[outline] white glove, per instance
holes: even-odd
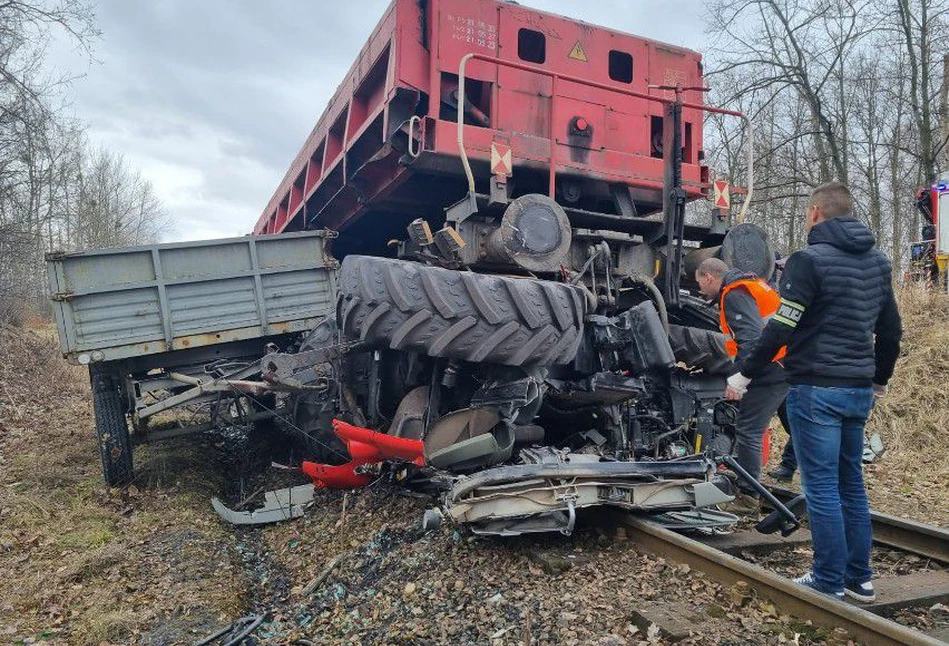
[[[728,385],[736,391],[743,394],[746,390],[751,381],[752,380],[739,372],[730,376],[727,381]]]
[[[878,398],[885,396],[888,392],[888,386],[875,383],[872,383],[872,388],[874,396]]]
[[[740,373],[736,373],[727,379],[727,386],[725,395],[726,399],[737,400],[741,399],[747,390],[747,387],[751,380]]]

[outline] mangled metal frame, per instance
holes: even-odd
[[[238,367],[222,371],[216,376],[211,370],[213,363],[199,366],[205,372],[199,376],[178,370],[164,372],[160,375],[130,381],[127,389],[132,400],[131,409],[137,432],[134,441],[138,443],[180,437],[219,427],[213,415],[211,420],[204,424],[181,424],[177,429],[149,430],[148,424],[149,419],[168,411],[224,401],[238,401],[244,395],[262,394],[268,390],[267,384],[248,379],[261,371],[256,361]],[[252,411],[240,412],[238,420],[242,425],[273,417],[273,412],[265,410]],[[162,397],[155,395],[164,391],[172,393]],[[172,392],[183,388],[180,392]]]
[[[595,441],[588,448],[592,452],[572,452],[547,446],[522,447],[515,459],[521,463],[493,466],[462,475],[448,471],[439,458],[447,450],[459,447],[474,448],[478,440],[494,440],[490,432],[462,439],[447,447],[390,435],[335,419],[331,427],[352,458],[340,466],[305,461],[298,471],[310,477],[316,487],[345,488],[363,486],[378,476],[380,462],[394,463],[392,473],[405,483],[427,482],[426,489],[440,493],[438,511],[427,515],[429,526],[443,518],[469,529],[475,534],[507,536],[539,532],[558,532],[569,535],[574,529],[578,509],[605,507],[656,514],[679,514],[668,521],[681,526],[712,527],[731,525],[738,519],[732,515],[708,510],[733,499],[718,470],[718,462],[709,454],[699,454],[676,459],[622,460],[595,450]],[[270,353],[261,360],[262,384],[276,391],[322,390],[328,387],[318,368],[353,351],[366,350],[357,343],[341,344],[294,354]],[[462,410],[444,415],[442,421],[467,411]],[[272,518],[273,514],[261,513],[259,519]],[[466,470],[480,469],[474,462]]]
[[[569,536],[574,528],[577,509],[603,506],[641,512],[668,511],[689,511],[726,502],[733,499],[714,483],[715,462],[704,456],[678,461],[603,462],[593,455],[560,452],[547,448],[542,463],[494,467],[473,475],[457,478],[444,498],[443,513],[454,522],[466,525],[475,533],[506,536],[527,533],[557,531]],[[722,525],[734,522],[734,517],[726,516]]]

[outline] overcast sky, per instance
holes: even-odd
[[[93,63],[61,41],[50,52],[50,63],[56,70],[85,74],[71,87],[72,111],[87,125],[91,142],[123,155],[152,182],[175,224],[166,240],[183,240],[248,234],[299,149],[388,4],[388,0],[92,0],[103,37],[96,47]],[[703,41],[702,4],[697,0],[526,0],[522,4],[701,51]]]

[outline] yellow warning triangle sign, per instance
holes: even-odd
[[[569,54],[569,58],[577,60],[586,63],[588,59],[586,54],[580,41],[578,40],[571,50]]]

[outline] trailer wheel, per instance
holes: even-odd
[[[723,333],[716,332],[699,328],[675,325],[669,325],[669,332],[670,341],[676,360],[683,363],[690,368],[700,369],[709,374],[724,374],[733,368],[734,364],[725,349]]]
[[[132,448],[126,416],[126,405],[120,389],[120,383],[118,375],[104,366],[90,366],[90,374],[96,429],[104,480],[111,487],[122,487],[129,484],[133,477]]]
[[[420,263],[365,256],[346,256],[339,274],[340,294],[339,319],[346,338],[358,338],[370,345],[460,360],[519,366],[542,366],[569,362],[573,359],[581,338],[585,302],[581,290],[565,284],[528,278],[514,278],[427,266]]]

